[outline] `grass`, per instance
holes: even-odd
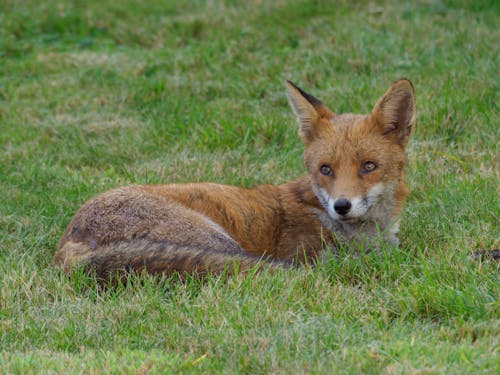
[[[494,1],[359,2],[341,1],[155,1],[4,1],[0,10],[0,374],[21,373],[384,373],[388,374],[493,373],[500,372],[500,283],[498,262],[474,262],[467,255],[472,251],[499,247],[498,156],[500,87],[498,83],[500,6]],[[418,109],[417,131],[409,149],[408,182],[413,191],[402,218],[401,248],[390,253],[353,258],[346,255],[314,269],[289,270],[272,274],[211,277],[203,281],[132,277],[127,285],[103,292],[93,280],[83,276],[69,279],[50,266],[57,242],[76,209],[87,199],[111,187],[133,183],[212,181],[247,186],[262,183],[282,183],[304,173],[295,121],[285,99],[283,79],[291,79],[339,112],[368,112],[390,83],[403,75],[415,83]]]

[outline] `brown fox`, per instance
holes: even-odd
[[[413,85],[408,79],[402,79],[395,82],[376,104],[370,115],[348,114],[335,114],[319,100],[287,80],[286,87],[290,104],[298,120],[300,136],[305,146],[304,161],[308,172],[306,176],[279,186],[263,185],[248,189],[211,183],[148,185],[121,187],[102,194],[85,203],[77,212],[60,240],[53,263],[69,274],[75,267],[83,267],[104,280],[114,273],[123,274],[129,271],[169,274],[196,274],[215,273],[236,266],[243,269],[264,265],[273,268],[309,261],[314,262],[336,249],[340,243],[356,251],[366,251],[380,247],[384,242],[397,246],[398,217],[409,193],[404,182],[404,173],[407,160],[405,150],[414,128],[416,111]]]

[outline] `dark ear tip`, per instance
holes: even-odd
[[[314,106],[318,107],[323,105],[321,101],[315,97],[309,94],[300,88],[292,82],[290,80],[286,80],[286,83],[292,87],[296,90],[310,103]]]

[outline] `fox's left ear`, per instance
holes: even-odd
[[[372,116],[377,126],[382,130],[383,134],[390,137],[405,148],[409,139],[414,130],[416,114],[414,89],[411,81],[404,79],[400,79],[393,84],[376,104],[372,112]]]
[[[289,102],[297,118],[299,125],[299,133],[303,141],[307,143],[313,140],[317,134],[320,121],[321,118],[330,118],[335,115],[331,110],[326,107],[320,100],[302,90],[292,82],[287,80],[286,85]]]

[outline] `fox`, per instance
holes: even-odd
[[[307,93],[290,81],[285,82],[288,100],[298,123],[299,134],[304,146],[303,161],[308,174],[281,185],[266,184],[248,188],[211,183],[133,185],[116,188],[92,198],[79,208],[60,239],[53,261],[54,265],[69,274],[80,267],[104,281],[114,275],[126,275],[132,272],[155,274],[203,275],[236,269],[243,270],[262,267],[270,269],[293,267],[306,263],[315,264],[344,246],[354,252],[366,252],[386,246],[398,246],[399,218],[409,192],[404,180],[407,161],[406,149],[415,126],[416,112],[414,88],[410,80],[403,78],[393,83],[377,102],[369,114],[335,113],[318,99]]]

